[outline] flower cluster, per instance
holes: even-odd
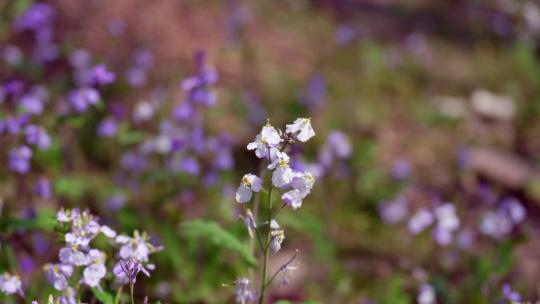
[[[314,176],[308,171],[296,171],[290,167],[290,158],[286,151],[289,146],[297,141],[306,142],[316,134],[311,125],[311,120],[306,118],[298,118],[291,124],[286,125],[285,131],[278,130],[268,122],[252,142],[247,145],[247,149],[254,152],[257,158],[265,159],[268,163],[267,168],[271,172],[267,188],[264,190],[264,180],[254,174],[250,173],[244,175],[236,192],[236,201],[244,206],[253,199],[253,194],[263,191],[268,192],[268,216],[266,221],[258,222],[251,209],[246,208],[244,218],[250,237],[257,235],[259,247],[264,255],[263,270],[263,277],[259,294],[259,301],[263,300],[266,287],[272,282],[277,275],[282,275],[277,285],[287,285],[296,267],[291,264],[296,257],[297,253],[286,263],[269,279],[267,279],[267,259],[269,252],[276,254],[281,250],[282,244],[285,239],[285,231],[281,228],[276,219],[278,214],[284,206],[290,206],[293,210],[301,207],[303,201],[312,190],[315,180]],[[236,303],[248,303],[255,300],[255,292],[249,289],[250,283],[249,278],[241,278],[236,281]],[[283,191],[281,196],[282,204],[275,214],[273,213],[271,193],[273,189],[279,189]],[[266,225],[266,241],[262,240],[261,234]]]
[[[141,234],[135,232],[134,237],[119,235],[106,225],[100,225],[95,217],[88,212],[77,209],[71,210],[60,210],[57,214],[57,220],[61,227],[69,230],[64,236],[65,245],[59,252],[59,263],[45,265],[44,269],[48,280],[55,289],[62,292],[60,303],[74,303],[77,296],[76,291],[81,284],[93,288],[101,289],[101,282],[108,272],[106,265],[106,256],[105,252],[91,247],[91,242],[97,235],[102,234],[119,246],[118,260],[113,269],[118,284],[134,284],[139,270],[149,276],[148,269],[154,269],[153,265],[149,263],[148,255],[155,252],[159,251],[162,247],[155,247],[147,241],[148,237],[145,233]],[[76,277],[81,277],[80,281],[72,281]]]
[[[100,282],[105,276],[107,272],[105,265],[105,261],[106,257],[105,253],[97,249],[91,248],[90,242],[100,233],[111,239],[117,236],[115,232],[107,226],[101,226],[93,216],[87,211],[81,211],[77,209],[71,210],[60,210],[57,214],[57,221],[62,225],[67,225],[69,230],[64,236],[64,240],[66,244],[59,252],[59,257],[60,263],[54,264],[48,264],[44,266],[49,281],[57,290],[62,291],[64,299],[72,299],[76,297],[75,291],[74,287],[69,284],[68,279],[77,271],[79,267],[84,267],[82,278],[79,282],[75,282],[75,284],[84,284],[93,288],[100,288]]]

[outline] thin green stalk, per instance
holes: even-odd
[[[264,250],[264,258],[262,275],[261,286],[259,296],[259,304],[263,304],[264,300],[264,297],[266,289],[267,271],[269,251],[269,244],[271,240],[271,229],[269,228],[267,232],[266,243]],[[270,181],[270,187],[268,193],[268,224],[272,219],[272,191],[273,187]]]
[[[119,304],[121,296],[123,292],[123,285],[120,285],[118,289],[115,297],[114,304]]]
[[[133,304],[135,304],[134,297],[134,285],[132,282],[130,285],[131,302]]]

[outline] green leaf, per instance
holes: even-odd
[[[245,261],[252,266],[256,266],[257,261],[250,251],[247,245],[241,241],[232,234],[224,229],[216,223],[197,219],[189,222],[183,223],[181,227],[182,232],[191,237],[205,239],[209,241],[216,246],[228,249],[240,254]]]
[[[114,304],[114,297],[110,294],[105,291],[97,289],[98,288],[91,288],[92,291],[95,296],[101,303],[108,304]]]

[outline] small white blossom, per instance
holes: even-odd
[[[273,253],[277,253],[281,248],[281,245],[285,238],[284,231],[284,230],[279,229],[277,230],[272,230],[271,233],[271,237],[270,248]]]
[[[116,237],[117,233],[109,227],[105,225],[102,225],[100,230],[106,237],[111,238],[111,239]]]
[[[48,281],[52,284],[55,289],[61,291],[68,287],[67,277],[70,277],[74,272],[73,266],[64,264],[48,264],[44,266],[44,268]]]
[[[79,266],[87,265],[88,263],[88,259],[86,255],[83,251],[79,250],[78,246],[75,244],[69,244],[68,242],[68,245],[60,250],[59,254],[59,258],[62,263],[70,265]]]
[[[280,188],[290,183],[294,176],[293,171],[289,165],[289,157],[286,153],[282,152],[277,152],[276,157],[268,167],[268,169],[274,170],[272,177],[272,184],[277,187]]]
[[[239,203],[245,203],[250,201],[252,197],[253,192],[259,192],[262,188],[263,182],[260,178],[255,175],[251,174],[245,174],[242,179],[239,187],[236,193],[236,201]]]
[[[88,254],[89,264],[83,271],[83,279],[80,281],[87,285],[94,288],[99,288],[99,283],[105,276],[107,272],[106,268],[104,264],[105,260],[105,255],[100,251],[95,249],[91,249]]]
[[[294,124],[287,124],[286,127],[286,132],[290,134],[294,134],[299,141],[304,142],[308,141],[308,140],[314,136],[315,136],[315,133],[311,125],[311,119],[309,118],[298,118],[292,123]]]
[[[313,175],[307,171],[302,173],[296,172],[294,173],[294,177],[292,180],[291,185],[293,188],[292,190],[288,191],[282,195],[282,199],[286,204],[291,206],[294,210],[302,206],[302,201],[310,192],[313,186],[315,181]]]
[[[18,293],[23,296],[22,285],[20,279],[17,275],[12,275],[8,273],[5,273],[0,276],[0,290],[3,293],[7,295]]]
[[[247,147],[248,150],[255,150],[255,153],[258,158],[266,158],[270,152],[270,159],[272,159],[274,154],[278,152],[278,150],[276,147],[282,140],[280,135],[276,129],[268,123],[262,128],[262,129],[260,134],[257,135],[255,141],[248,144]]]

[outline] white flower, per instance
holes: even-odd
[[[302,173],[296,172],[294,173],[294,177],[292,180],[291,185],[293,189],[284,193],[282,196],[282,200],[288,205],[290,205],[294,210],[302,206],[302,201],[310,192],[314,184],[314,178],[312,174],[306,171]]]
[[[286,192],[282,195],[282,199],[286,204],[291,206],[294,210],[302,206],[302,202],[303,198],[301,193],[300,190],[296,189],[292,189],[292,190]]]
[[[242,179],[239,187],[236,193],[236,201],[239,203],[245,203],[250,201],[252,197],[252,192],[259,192],[262,188],[263,182],[260,178],[255,175],[251,174],[245,174]]]
[[[8,273],[5,273],[0,276],[0,291],[1,291],[5,294],[9,295],[17,293],[23,295],[22,286],[20,279],[17,275],[12,275]]]
[[[102,225],[100,230],[106,237],[111,238],[111,239],[116,237],[117,233],[109,227],[105,225]]]
[[[98,287],[101,280],[101,279],[105,277],[107,271],[105,265],[100,263],[96,263],[90,265],[84,269],[82,282],[87,285],[94,288]]]
[[[286,127],[286,132],[290,134],[295,134],[297,139],[302,142],[305,142],[315,135],[315,133],[311,125],[311,119],[309,118],[298,118],[292,123],[294,124],[287,124]]]
[[[295,175],[291,183],[292,187],[299,190],[304,198],[305,197],[311,192],[311,190],[313,187],[315,180],[313,176],[310,172],[304,171],[306,172],[300,173],[295,173]]]
[[[271,233],[271,239],[270,248],[273,253],[277,253],[281,248],[281,245],[285,238],[284,231],[285,230],[278,229],[276,230],[272,230]]]
[[[292,169],[289,166],[289,157],[286,153],[282,152],[277,152],[276,157],[268,167],[268,169],[274,170],[272,177],[272,184],[277,187],[280,188],[290,183],[294,176]]]
[[[142,263],[148,262],[148,258],[149,254],[159,251],[163,248],[153,246],[153,245],[147,241],[148,237],[144,232],[141,236],[137,230],[132,238],[124,235],[120,235],[116,237],[115,242],[122,245],[119,251],[119,255],[121,259],[126,260],[132,259]]]
[[[44,268],[48,281],[53,284],[54,288],[60,291],[65,290],[68,286],[67,277],[70,277],[73,273],[73,266],[64,264],[48,264],[44,266]]]
[[[88,259],[85,253],[79,250],[79,249],[76,244],[68,244],[68,245],[60,250],[59,255],[60,261],[65,264],[77,266],[87,265],[88,263]]]
[[[255,153],[258,158],[264,158],[268,156],[268,153],[270,153],[270,159],[273,159],[273,156],[279,151],[276,147],[282,140],[280,135],[276,129],[268,123],[262,128],[260,135],[259,133],[256,137],[255,141],[248,144],[247,147],[248,150],[255,150]]]

